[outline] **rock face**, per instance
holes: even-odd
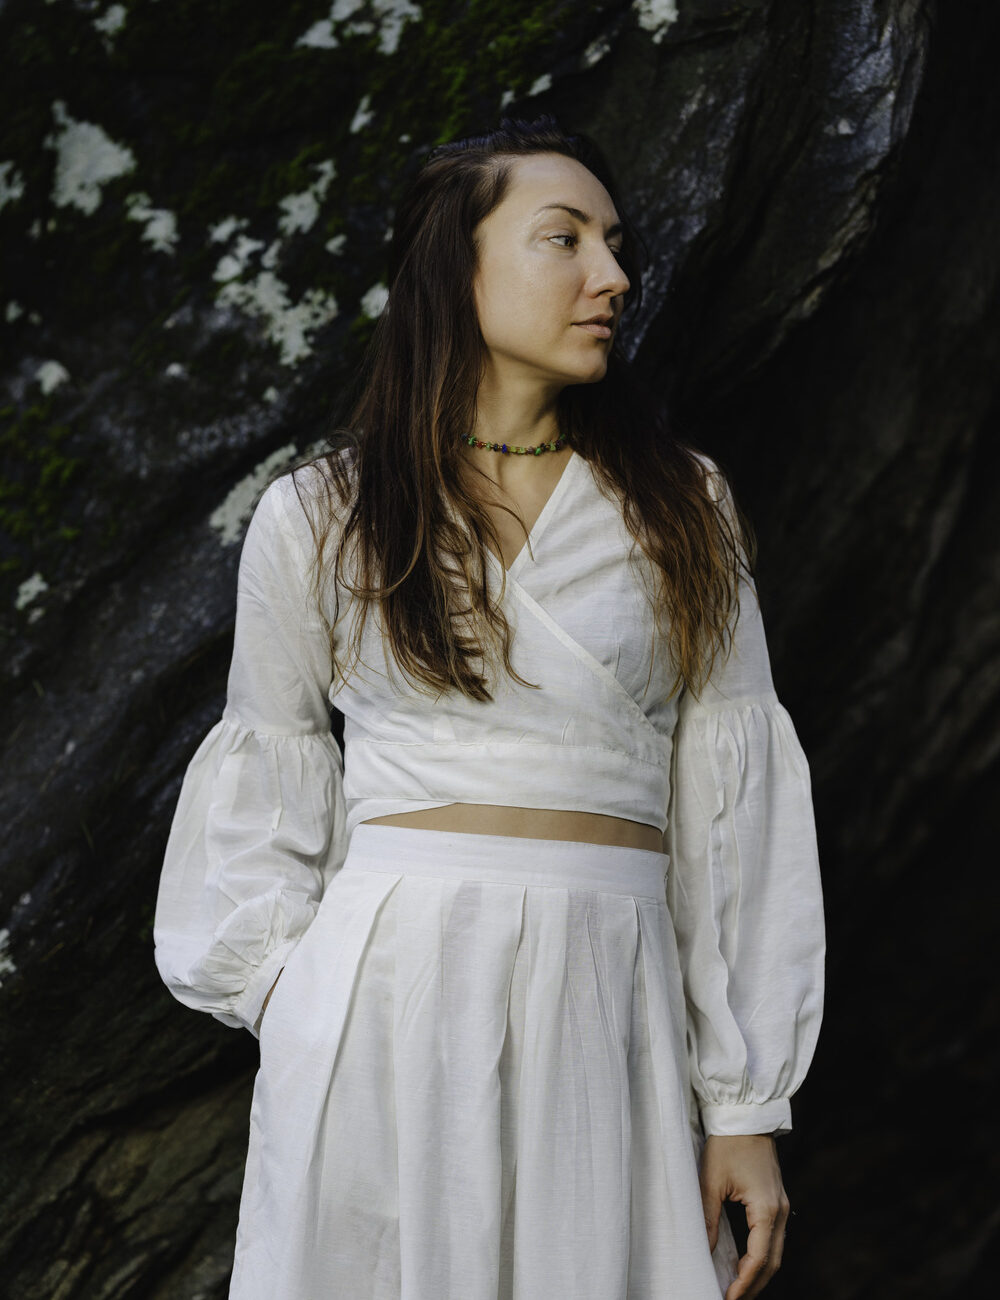
[[[1000,21],[992,6],[938,7],[909,0],[717,0],[501,4],[362,0],[269,5],[9,0],[0,11],[5,68],[0,135],[0,253],[4,269],[0,510],[5,712],[0,972],[6,1147],[0,1178],[0,1268],[9,1294],[27,1299],[225,1296],[256,1044],[172,1003],[153,969],[150,931],[161,852],[184,765],[222,707],[241,528],[268,472],[323,437],[382,302],[385,240],[400,185],[431,144],[511,112],[549,111],[596,136],[611,157],[651,250],[645,305],[628,347],[673,406],[677,427],[724,462],[759,530],[760,583],[777,683],[812,762],[830,921],[829,1013],[813,1072],[796,1103],[797,1130],[781,1147],[794,1208],[784,1267],[768,1294],[842,1300],[979,1294],[998,1257],[992,1169],[965,1152],[1000,1150],[986,1091],[999,1051],[985,887],[996,840],[987,834],[1000,745],[998,465],[998,99],[991,63]],[[964,1131],[956,1142],[949,1121],[957,1098]]]

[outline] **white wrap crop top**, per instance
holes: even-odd
[[[175,996],[231,1024],[254,1027],[265,993],[313,916],[326,883],[341,864],[354,826],[370,818],[459,802],[598,812],[651,825],[666,833],[667,892],[687,981],[694,1081],[707,1131],[759,1132],[788,1127],[788,1097],[803,1077],[817,1035],[822,997],[823,923],[808,767],[788,715],[775,696],[759,609],[752,586],[743,586],[732,651],[696,700],[685,689],[665,701],[674,676],[659,639],[654,653],[649,564],[625,528],[619,507],[600,490],[587,461],[574,452],[506,577],[504,611],[513,628],[512,663],[535,690],[506,677],[492,684],[492,703],[416,689],[386,657],[376,617],[369,616],[359,667],[334,684],[326,629],[310,593],[313,535],[291,476],[280,478],[265,491],[250,523],[241,555],[234,648],[225,712],[191,760],[175,813],[160,885],[154,934],[159,971]],[[331,732],[330,703],[344,714],[344,759]],[[352,615],[350,599],[342,593],[338,645]],[[769,982],[767,1014],[760,1014],[762,981]],[[308,503],[312,469],[298,475]],[[745,982],[733,964],[740,949],[747,967]],[[757,1016],[756,1039],[740,1021]],[[490,555],[498,591],[502,562]]]
[[[540,689],[523,686],[507,675],[492,683],[493,702],[476,702],[456,691],[433,698],[416,692],[386,658],[375,619],[366,630],[363,653],[375,671],[353,678],[330,696],[344,716],[347,829],[368,818],[458,802],[597,812],[666,828],[671,742],[678,702],[660,703],[673,681],[662,661],[651,666],[651,609],[628,555],[631,542],[618,509],[599,491],[587,462],[574,452],[506,577],[503,609],[513,629],[512,663],[519,674]],[[492,581],[499,592],[502,564],[490,553]]]

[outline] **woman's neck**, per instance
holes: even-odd
[[[554,388],[550,383],[540,387],[538,380],[507,381],[501,384],[496,376],[487,373],[477,393],[475,423],[469,433],[479,440],[515,446],[526,446],[555,441],[559,435],[556,401],[562,386]],[[487,454],[479,449],[478,455]]]

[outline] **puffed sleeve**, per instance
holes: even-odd
[[[234,643],[224,714],[204,739],[187,768],[172,823],[161,874],[154,924],[155,962],[162,978],[176,999],[233,1027],[245,1027],[255,1034],[264,998],[292,951],[313,920],[325,887],[346,856],[342,758],[331,728],[327,697],[332,675],[328,633],[309,589],[313,537],[290,475],[273,482],[261,498],[248,529],[240,558]]]
[[[789,716],[775,695],[760,610],[752,582],[743,582],[731,653],[695,699],[686,688],[681,696],[672,756],[672,785],[665,844],[668,853],[667,898],[676,933],[687,1004],[688,1044],[692,1081],[706,1135],[774,1134],[791,1130],[790,1098],[804,1080],[818,1037],[824,993],[825,926],[808,764]]]

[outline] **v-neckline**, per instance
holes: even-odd
[[[528,556],[533,552],[543,532],[567,488],[575,461],[580,459],[575,449],[570,448],[570,455],[565,464],[559,477],[531,527],[524,542],[509,566],[487,546],[487,552],[504,572],[507,578],[516,579],[516,571],[520,569]]]

